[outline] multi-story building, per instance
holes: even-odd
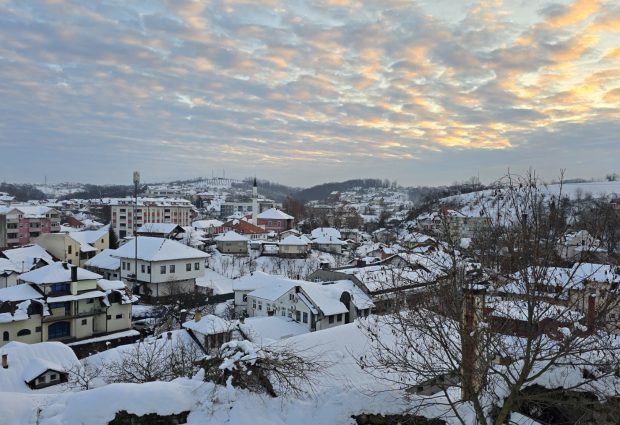
[[[134,212],[134,199],[130,198],[115,199],[110,205],[111,211],[111,227],[121,239],[133,235],[134,226],[137,229],[145,223],[172,223],[182,226],[190,226],[196,214],[193,206],[190,201],[185,199],[173,198],[142,198],[138,197],[137,206],[135,209],[135,221],[133,216]]]
[[[108,227],[106,226],[98,230],[94,230],[75,232],[48,234],[44,234],[38,237],[35,242],[59,260],[83,267],[86,262],[102,250],[109,248],[109,236]]]
[[[131,326],[131,303],[138,299],[129,295],[123,282],[104,280],[97,274],[67,263],[57,262],[20,275],[21,284],[0,290],[0,346],[12,341],[32,343],[56,340],[66,342],[128,330]]]
[[[141,236],[137,237],[137,252],[134,238],[110,255],[120,259],[122,280],[133,286],[134,293],[156,298],[195,292],[195,279],[204,275],[205,267],[205,259],[209,256],[206,253],[170,239]]]
[[[45,233],[60,232],[60,213],[55,209],[46,206],[20,205],[12,205],[9,207],[0,207],[0,248],[10,248],[28,244],[36,238]]]

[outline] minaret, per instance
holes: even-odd
[[[256,177],[255,177],[253,182],[252,203],[252,223],[257,226],[258,205],[258,194]]]

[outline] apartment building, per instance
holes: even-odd
[[[0,207],[0,248],[11,248],[26,245],[42,234],[60,232],[60,214],[58,210],[46,206],[38,205],[12,205],[8,207]]]
[[[137,229],[146,223],[172,223],[182,226],[190,226],[196,215],[194,208],[190,201],[185,199],[173,198],[149,198],[139,197],[137,201],[137,206],[135,209],[135,221],[133,216],[134,212],[134,199],[130,198],[115,199],[110,205],[111,213],[111,227],[120,238],[125,238],[133,235],[134,225]]]
[[[21,284],[0,290],[0,346],[15,341],[30,343],[49,341],[57,341],[68,342],[128,330],[131,326],[131,304],[138,299],[128,294],[125,286],[122,282],[104,280],[97,274],[67,263],[57,262],[20,275]]]

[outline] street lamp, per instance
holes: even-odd
[[[138,187],[140,180],[140,173],[137,171],[133,171],[134,195],[133,221],[133,230],[135,251],[134,266],[134,278],[136,288],[138,283],[137,275],[138,271],[137,263],[138,247],[138,242],[136,220],[137,202]]]

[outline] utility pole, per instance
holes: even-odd
[[[134,279],[135,285],[137,288],[138,282],[137,276],[138,272],[137,262],[138,248],[138,242],[136,220],[137,205],[138,201],[137,200],[138,188],[140,180],[140,173],[137,171],[133,171],[134,195],[133,221],[133,230],[135,251],[134,266]]]

